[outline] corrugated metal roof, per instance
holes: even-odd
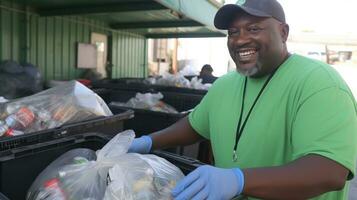
[[[214,28],[213,23],[214,16],[218,8],[209,1],[205,0],[60,0],[15,0],[16,2],[28,5],[42,16],[52,16],[75,15],[79,15],[103,21],[108,24],[111,28],[123,30],[143,35],[148,38],[163,38],[186,37],[220,37],[225,36],[225,32],[220,31]]]

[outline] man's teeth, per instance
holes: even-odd
[[[248,50],[250,51],[239,52],[239,56],[248,56],[253,54],[257,51],[253,50]]]

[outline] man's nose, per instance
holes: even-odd
[[[239,46],[243,46],[248,43],[249,43],[251,38],[249,33],[245,30],[241,30],[239,35],[235,37],[234,41],[235,45],[239,47]]]

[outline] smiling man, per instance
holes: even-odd
[[[218,27],[228,29],[228,46],[230,54],[236,64],[238,72],[246,76],[259,78],[274,71],[279,66],[288,58],[288,53],[286,45],[287,35],[288,37],[289,28],[282,15],[280,22],[279,20],[271,17],[268,18],[264,17],[257,17],[244,13],[231,13],[234,18],[233,23],[227,25],[223,21],[221,25],[219,21],[220,17],[224,18],[226,13],[218,13],[216,22]],[[226,8],[227,10],[236,8],[235,5],[232,7],[228,7],[229,5]]]
[[[228,40],[227,44],[230,54],[236,65],[237,72],[230,73],[218,79],[201,102],[189,116],[168,128],[150,135],[135,139],[131,147],[132,152],[148,153],[151,149],[155,149],[190,144],[203,138],[211,140],[215,161],[214,166],[202,166],[192,172],[179,183],[172,192],[174,198],[179,200],[190,199],[231,199],[235,197],[249,199],[311,199],[336,200],[347,199],[347,181],[353,178],[357,153],[357,107],[350,90],[340,76],[327,64],[298,55],[288,53],[286,43],[289,32],[283,9],[276,0],[241,0],[234,4],[224,5],[216,14],[214,23],[217,28],[228,30]]]

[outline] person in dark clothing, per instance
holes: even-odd
[[[214,76],[213,77],[212,71],[213,73],[213,69],[210,64],[205,64],[202,68],[200,72],[200,76],[199,74],[198,78],[202,79],[202,83],[204,84],[208,83],[212,83],[218,78]]]

